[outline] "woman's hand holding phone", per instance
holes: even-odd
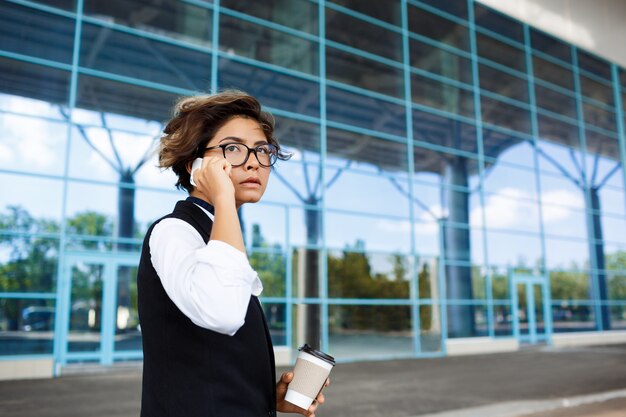
[[[210,204],[214,205],[222,203],[229,204],[234,204],[235,189],[230,177],[232,166],[226,159],[212,156],[211,157],[197,158],[192,165],[191,178],[191,182],[196,188],[201,193],[205,196]]]

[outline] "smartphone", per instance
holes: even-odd
[[[196,169],[200,169],[202,165],[203,158],[196,158],[193,163],[191,172],[190,181],[191,185],[195,187],[197,186],[193,179],[193,174]]]

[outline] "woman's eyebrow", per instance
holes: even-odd
[[[233,136],[229,136],[222,139],[221,139],[219,143],[221,143],[228,140],[228,141],[232,141],[241,143],[245,143],[245,139]],[[266,140],[262,140],[255,142],[255,145],[267,144],[269,142]]]

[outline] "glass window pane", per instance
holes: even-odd
[[[592,303],[584,303],[571,302],[567,303],[553,304],[552,309],[553,331],[557,333],[588,331],[596,330],[594,308]]]
[[[336,358],[363,358],[383,356],[413,355],[413,333],[411,323],[411,308],[407,306],[381,306],[331,305],[329,309],[329,342],[331,354]]]
[[[490,124],[517,131],[529,134],[531,133],[530,118],[530,112],[526,109],[481,95],[481,112],[483,121]]]
[[[168,120],[173,106],[179,96],[161,91],[89,76],[79,75],[78,90],[76,106],[83,109],[129,116],[150,121],[159,121]]]
[[[621,304],[623,305],[609,306],[610,312],[610,328],[613,330],[622,330],[626,329],[626,304]]]
[[[137,266],[118,266],[116,271],[118,280],[115,319],[116,325],[115,330],[114,351],[138,351],[142,350],[142,344],[141,331],[139,323],[137,292]]]
[[[572,197],[582,202],[582,192],[580,196],[570,196],[566,190],[554,190],[546,192],[546,196],[542,204],[542,208],[544,227],[544,232],[551,237],[571,237],[581,239],[587,239],[587,231],[585,225],[587,220],[584,211],[570,209],[564,204],[576,204],[571,201]],[[558,203],[562,202],[563,206],[554,204],[555,199]],[[561,197],[563,201],[558,201]],[[569,197],[570,201],[566,201]]]
[[[195,6],[188,3],[169,1],[165,2],[157,0],[111,0],[107,1],[93,0],[85,0],[84,9],[85,15],[146,31],[205,46],[211,46],[212,27],[211,11],[206,8]]]
[[[337,11],[327,8],[326,11],[326,39],[336,42],[393,60],[402,61],[402,39],[401,34]]]
[[[498,265],[510,265],[518,267],[527,267],[536,265],[542,258],[540,236],[489,231],[488,230],[487,235],[489,262]],[[487,216],[487,226],[490,227],[489,221],[491,217]]]
[[[484,172],[483,185],[485,191],[493,195],[505,196],[510,198],[528,201],[537,201],[536,182],[536,178],[534,170],[504,164],[501,162],[492,166]]]
[[[306,0],[265,0],[261,2],[252,2],[245,0],[220,0],[220,7],[230,9],[298,30],[313,34],[317,34],[318,30],[318,5],[313,2]]]
[[[407,173],[407,148],[405,144],[388,141],[371,137],[333,129],[328,129],[328,149],[329,161],[326,168],[326,182],[333,181],[326,191],[326,206],[332,208],[389,215],[409,216],[409,210],[408,188],[404,179]],[[377,198],[372,200],[371,190],[376,190]]]
[[[285,221],[287,207],[260,202],[256,204],[245,204],[239,210],[239,214],[244,226],[244,239],[247,246],[253,249],[261,249],[264,251],[273,251],[280,250],[286,246],[286,226]]]
[[[464,89],[445,83],[434,80],[414,74],[411,75],[412,101],[415,103],[472,118],[474,117],[474,109],[473,92],[468,89]]]
[[[467,27],[454,22],[442,17],[426,11],[412,5],[408,5],[408,19],[409,31],[463,50],[469,50],[469,39]]]
[[[53,7],[62,9],[70,11],[74,11],[76,6],[76,1],[74,0],[35,0],[34,3],[38,3],[47,5]]]
[[[486,194],[485,199],[485,211],[487,227],[496,230],[516,230],[526,232],[539,233],[539,208],[537,202],[524,200],[501,195]],[[518,190],[506,190],[510,193],[514,193]]]
[[[83,25],[80,62],[81,66],[153,82],[180,87],[193,91],[204,91],[210,87],[211,62],[211,56],[209,52],[202,52],[113,30],[107,27],[88,24]]]
[[[53,335],[55,324],[55,300],[25,299],[0,299],[0,356],[15,355],[35,355],[42,354],[51,355],[53,351]]]
[[[546,238],[545,242],[546,246],[546,263],[549,269],[575,269],[582,270],[589,267],[589,245],[586,240],[582,240]]]
[[[428,143],[449,148],[473,153],[477,153],[476,130],[474,125],[450,118],[440,116],[417,110],[413,110],[413,128],[414,140]],[[428,154],[433,151],[425,149],[415,149],[420,154],[415,156],[415,168],[417,172],[423,169],[430,171],[440,165],[436,162],[441,159],[429,160]]]
[[[611,71],[610,64],[606,61],[586,51],[579,49],[577,49],[578,66],[583,70],[587,71],[599,77],[605,78],[607,80],[611,80]]]
[[[471,64],[470,60],[448,51],[419,41],[414,39],[409,39],[410,55],[410,65],[417,68],[468,84],[473,84]]]
[[[71,64],[74,39],[75,20],[4,1],[0,3],[0,50]]]
[[[525,58],[524,51],[516,47],[504,43],[489,36],[477,32],[476,36],[478,53],[480,57],[491,60],[508,68],[524,72],[526,71]]]
[[[230,54],[237,55],[298,71],[310,74],[318,74],[319,70],[318,55],[318,47],[317,43],[256,24],[222,14],[220,18],[220,49]]]
[[[537,29],[530,27],[530,39],[532,47],[537,50],[561,60],[567,63],[571,62],[571,46],[560,40]]]
[[[566,122],[547,116],[540,114],[537,115],[539,135],[542,139],[547,139],[557,144],[561,144],[570,145],[575,148],[580,149],[578,130],[578,126],[572,123]],[[546,141],[540,141],[543,143],[550,143]],[[563,162],[561,159],[559,162]]]
[[[336,49],[331,47],[326,47],[326,69],[328,78],[335,81],[369,90],[394,97],[404,98],[404,89],[403,74],[402,70],[394,67]]]
[[[409,220],[397,220],[389,218],[382,218],[357,214],[351,214],[337,213],[329,209],[325,218],[325,229],[326,245],[330,248],[356,248],[360,250],[377,251],[395,251],[407,253],[411,250],[410,239],[411,229]]]
[[[616,116],[614,112],[587,102],[583,102],[583,110],[585,122],[586,124],[595,126],[610,131],[615,132],[617,131]],[[601,136],[606,137],[605,135],[587,130],[588,134],[585,136],[592,136],[597,134]],[[613,139],[617,141],[617,138]]]
[[[222,88],[238,88],[254,96],[265,106],[300,113],[315,117],[320,117],[319,92],[320,88],[318,83],[261,68],[257,66],[244,64],[230,59],[220,58],[219,64],[218,85]]]
[[[406,135],[406,127],[405,106],[347,91],[336,88],[327,87],[327,112],[329,120],[335,121],[376,131],[398,135],[402,137]]]
[[[34,228],[23,231],[38,232],[48,232],[57,231],[61,221],[62,211],[63,183],[59,180],[35,176],[17,175],[0,173],[0,209],[5,210],[10,207],[19,207],[20,210],[26,210],[25,218],[40,219],[40,226],[35,226],[36,222],[30,223]],[[36,192],[25,192],[25,190],[36,190]],[[56,222],[57,226],[54,227],[52,222]]]
[[[542,108],[561,115],[575,119],[577,118],[576,98],[563,94],[552,89],[535,84],[535,96],[537,105]]]
[[[612,267],[621,271],[619,272],[609,272],[607,275],[608,287],[608,291],[609,299],[613,300],[622,301],[626,301],[626,265],[623,260],[620,259],[620,261],[607,265],[608,269]],[[624,316],[622,320],[626,320],[626,316]],[[617,259],[616,255],[613,259]]]
[[[10,59],[0,58],[0,109],[19,113],[62,120],[66,120],[68,113],[66,108],[69,97],[69,88],[70,72]]]
[[[505,133],[495,129],[487,128],[483,128],[483,151],[487,157],[487,163],[485,167],[489,168],[499,160],[508,162],[517,165],[522,165],[530,167],[534,167],[533,155],[533,151],[528,139],[522,138],[514,133]]]
[[[457,16],[463,19],[467,19],[467,2],[462,1],[458,2],[454,1],[445,1],[443,2],[439,0],[420,0],[420,2],[431,6],[439,9],[443,11]]]
[[[485,89],[505,97],[525,102],[528,102],[528,84],[526,80],[495,69],[489,66],[483,64],[479,64],[479,69],[480,85],[481,89]]]
[[[533,56],[533,76],[540,79],[570,90],[574,89],[573,75],[569,66],[565,67],[535,56]]]
[[[71,281],[70,310],[68,340],[68,352],[97,352],[101,350],[102,303],[104,275],[104,266],[99,264],[89,264],[81,262],[71,267]]]
[[[320,297],[319,281],[321,272],[320,271],[322,259],[321,254],[318,250],[301,247],[294,247],[292,254],[292,296],[300,298],[307,297],[312,298],[316,298]]]
[[[524,43],[524,37],[522,24],[518,21],[488,7],[482,5],[478,3],[474,3],[475,21],[477,25],[503,36],[508,37],[520,43]]]
[[[357,0],[333,0],[333,3],[346,7],[360,13],[400,26],[401,24],[401,8],[400,1],[396,0],[390,0],[382,2],[373,2]]]
[[[263,285],[262,297],[286,297],[286,261],[284,255],[270,250],[266,251],[256,251],[254,250],[250,253],[249,251],[249,258],[251,267],[256,271]],[[263,248],[262,243],[257,241],[252,244],[257,248]],[[253,236],[251,240],[258,240],[258,237]]]
[[[24,234],[0,234],[0,292],[56,292],[59,240]],[[0,212],[0,231],[19,232],[37,231],[50,233],[59,232],[60,224],[46,219],[29,217],[29,213],[22,209],[16,208],[8,208]]]
[[[276,346],[283,346],[288,345],[289,341],[287,340],[286,327],[286,322],[287,306],[283,303],[267,303],[263,302],[263,308],[273,345]]]
[[[342,251],[331,251],[328,256],[328,287],[329,297],[337,298],[384,299],[408,299],[410,295],[410,275],[411,265],[410,258],[399,254],[390,254],[370,252],[353,252],[346,250]]]
[[[68,126],[64,123],[60,123],[42,119],[4,113],[0,113],[0,130],[4,133],[0,139],[0,165],[2,169],[33,173],[62,176],[64,171]],[[31,100],[13,97],[8,99],[19,106],[31,104]]]
[[[585,76],[581,75],[580,80],[581,90],[582,94],[586,96],[609,106],[614,106],[613,95],[613,91],[611,86],[604,84]]]

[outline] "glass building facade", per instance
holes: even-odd
[[[294,157],[277,165],[262,202],[240,210],[249,257],[265,284],[262,299],[275,345],[292,347],[319,338],[322,348],[342,360],[446,355],[446,339],[471,337],[514,338],[523,343],[549,343],[555,333],[626,329],[626,197],[624,188],[626,69],[472,1],[390,0],[384,2],[293,0],[242,1],[238,0],[47,0],[35,1],[1,0],[0,11],[0,358],[52,356],[58,365],[89,360],[105,364],[141,358],[141,331],[137,318],[136,267],[146,228],[186,195],[174,189],[175,175],[157,170],[154,149],[177,97],[235,87],[255,95],[277,117],[276,137]]]

